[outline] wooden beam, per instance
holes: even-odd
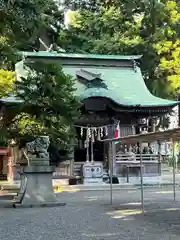
[[[161,141],[170,141],[171,139],[174,141],[179,141],[180,139],[180,128],[176,128],[172,129],[160,132],[156,132],[143,134],[139,134],[130,136],[117,138],[108,139],[100,140],[104,142],[109,142],[118,141],[124,144],[131,144],[139,142],[148,142]]]

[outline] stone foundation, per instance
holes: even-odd
[[[50,166],[29,166],[24,168],[24,176],[27,178],[27,182],[25,194],[22,203],[24,205],[34,204],[41,203],[43,204],[49,202],[56,202],[56,198],[53,190],[52,179],[52,174],[54,170],[54,168]]]

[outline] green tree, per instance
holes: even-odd
[[[44,0],[22,0],[10,1],[2,0],[0,3],[0,38],[5,38],[7,44],[13,48],[11,49],[16,49],[20,50],[22,49],[31,50],[33,49],[38,50],[39,45],[38,38],[42,32],[42,28],[46,27],[47,32],[52,36],[58,29],[62,20],[62,12],[58,10],[57,4],[52,0],[42,1]],[[0,39],[0,48],[2,46],[1,41]],[[4,47],[8,46],[6,43]],[[7,57],[5,53],[5,60]],[[7,48],[4,49],[7,50]],[[9,60],[12,61],[12,59]]]
[[[60,33],[59,43],[62,47],[68,51],[73,52],[83,52],[105,54],[122,54],[133,53],[137,52],[137,49],[142,47],[142,39],[139,33],[141,25],[141,19],[135,19],[131,22],[125,20],[123,15],[120,14],[120,9],[115,9],[115,6],[108,9],[102,7],[98,13],[91,12],[86,10],[84,11],[78,11],[74,13],[73,22],[70,23],[69,27]]]
[[[65,0],[65,6],[68,7],[73,10],[87,10],[93,12],[98,12],[101,7],[108,8],[113,7],[117,8],[121,8],[121,11],[126,14],[129,18],[132,18],[132,16],[135,12],[136,13],[142,12],[142,9],[144,6],[148,1],[138,0],[128,1],[130,0]]]
[[[29,73],[27,77],[15,82],[16,88],[17,96],[23,100],[23,104],[21,110],[21,114],[17,115],[13,121],[12,128],[16,129],[15,135],[19,132],[21,136],[29,136],[48,135],[51,139],[56,145],[61,146],[67,144],[74,135],[73,126],[72,126],[75,119],[78,115],[78,110],[80,106],[78,100],[75,96],[74,92],[75,90],[72,78],[68,75],[63,72],[62,68],[55,64],[48,64],[41,62],[36,62],[32,63],[28,63],[26,67],[29,69]]]
[[[0,3],[0,50],[1,54],[0,59],[0,97],[4,97],[8,95],[7,94],[12,92],[15,78],[15,74],[13,72],[14,68],[14,64],[19,58],[17,52],[19,50],[30,50],[34,49],[38,50],[39,47],[38,38],[42,32],[42,29],[46,29],[47,32],[52,39],[56,34],[57,36],[56,30],[58,32],[60,27],[60,23],[62,20],[62,13],[58,11],[58,7],[53,0],[41,1],[43,0],[22,0],[10,1],[2,0]]]
[[[85,10],[80,2],[75,0],[76,5],[75,9],[78,9],[78,3],[79,5],[79,10],[75,11],[73,17],[71,16],[72,21],[67,29],[61,31],[58,43],[65,49],[70,52],[96,53],[105,54],[142,54],[141,67],[145,81],[151,92],[158,96],[165,97],[170,96],[170,86],[165,73],[163,73],[162,68],[163,54],[158,50],[158,46],[164,41],[172,41],[174,44],[174,40],[178,38],[180,30],[179,24],[177,24],[179,10],[178,4],[174,1],[162,0],[164,1],[152,0],[132,1],[124,0],[102,1],[95,1],[93,6],[97,6],[96,10],[92,10],[87,3]]]
[[[52,0],[42,1],[44,0],[15,0],[17,1],[11,0],[7,1],[3,0],[0,3],[0,50],[1,54],[0,59],[0,97],[7,97],[8,94],[13,92],[15,79],[14,66],[15,62],[19,59],[17,51],[22,50],[38,50],[40,45],[38,39],[44,31],[47,32],[48,36],[54,41],[60,28],[60,24],[62,20],[62,12],[58,10],[57,4]],[[16,106],[8,106],[8,111],[3,122],[1,121],[0,135],[4,137],[1,142],[7,143],[7,139],[10,138],[9,133],[9,129],[12,118],[20,112],[19,106],[15,105]],[[22,118],[25,118],[24,114]],[[23,121],[20,122],[23,124]]]
[[[159,42],[155,44],[154,48],[156,49],[157,53],[160,57],[160,63],[158,66],[158,72],[160,75],[162,80],[163,77],[167,83],[169,87],[169,91],[171,95],[176,96],[179,94],[180,90],[180,67],[179,69],[180,63],[180,6],[177,5],[175,1],[168,1],[166,8],[167,13],[166,24],[163,30],[163,35],[164,37]]]
[[[13,91],[13,85],[15,81],[15,73],[10,71],[5,71],[7,70],[0,69],[0,98],[7,97],[9,93],[12,93]]]

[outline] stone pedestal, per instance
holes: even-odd
[[[51,203],[56,202],[56,197],[53,190],[52,181],[52,174],[54,170],[54,168],[50,166],[29,166],[24,168],[24,174],[27,179],[26,191],[23,199],[22,204],[28,205],[33,204],[37,204],[41,203],[42,204],[47,203]]]
[[[54,171],[54,167],[48,165],[47,166],[48,162],[46,159],[33,159],[31,162],[32,166],[28,166],[24,167],[23,174],[26,180],[26,184],[25,191],[23,195],[23,198],[20,206],[23,207],[38,207],[43,206],[41,207],[50,206],[57,206],[66,205],[63,203],[59,203],[56,198],[55,194],[53,190],[52,175]]]

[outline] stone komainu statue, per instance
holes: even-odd
[[[41,158],[47,159],[48,158],[49,160],[48,146],[49,148],[50,141],[48,136],[40,136],[38,137],[34,140],[34,141],[26,143],[26,150],[28,157],[32,157]]]

